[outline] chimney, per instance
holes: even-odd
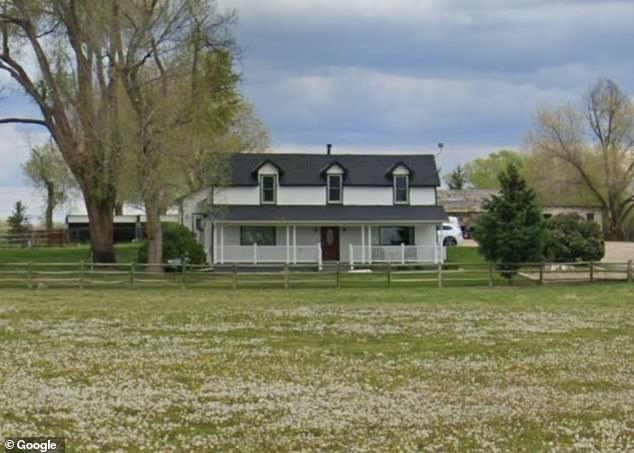
[[[327,155],[330,155],[331,154],[332,144],[327,144]]]

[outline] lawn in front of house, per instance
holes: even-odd
[[[634,449],[634,293],[630,284],[592,286],[485,289],[391,289],[186,291],[172,290],[153,291],[3,290],[0,299],[0,437],[19,435],[65,435],[70,451],[397,451],[626,451]]]

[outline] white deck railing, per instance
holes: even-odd
[[[444,262],[446,258],[446,248],[439,246],[421,246],[415,245],[411,246],[407,246],[403,244],[399,246],[363,246],[349,244],[349,261],[351,268],[356,264],[389,263],[398,263],[402,264],[411,263],[435,263]]]
[[[215,262],[220,264],[229,263],[247,263],[251,264],[266,263],[315,263],[321,266],[322,258],[321,244],[310,245],[284,246],[265,246],[254,244],[249,246],[225,245],[221,250],[219,247]]]

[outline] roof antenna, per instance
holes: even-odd
[[[331,155],[332,144],[327,144],[327,155]]]
[[[438,142],[437,145],[438,149],[438,153],[436,155],[436,159],[438,167],[437,168],[437,175],[440,175],[441,169],[442,168],[438,165],[440,161],[440,157],[442,153],[444,147],[444,143],[442,142]]]

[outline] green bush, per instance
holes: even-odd
[[[603,258],[604,254],[604,242],[602,232],[598,224],[592,221],[588,221],[576,214],[560,214],[551,218],[547,222],[547,237],[544,255],[546,260],[557,262],[592,261],[597,261]]]
[[[165,222],[161,224],[163,237],[162,248],[163,261],[165,262],[170,259],[181,258],[187,258],[189,264],[202,264],[206,263],[206,255],[202,245],[197,242],[193,233],[184,226],[173,222]],[[138,251],[138,262],[143,263],[147,263],[148,245],[147,240]]]

